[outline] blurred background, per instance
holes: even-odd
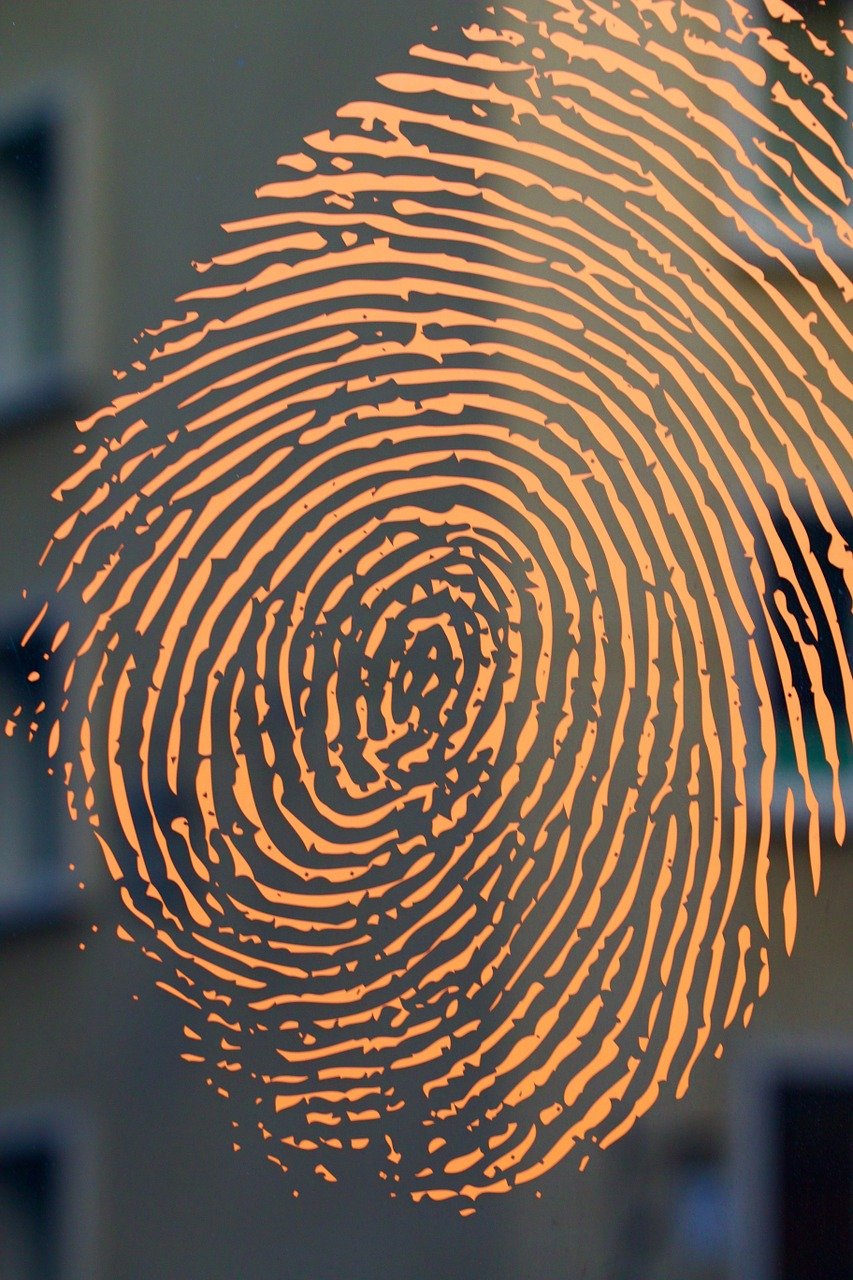
[[[155,988],[149,961],[115,937],[121,908],[85,830],[68,822],[62,795],[46,790],[42,763],[22,737],[6,740],[0,766],[0,1280],[250,1280],[254,1277],[369,1280],[373,1277],[536,1277],[553,1280],[851,1280],[853,1271],[853,989],[850,973],[853,871],[850,848],[827,850],[821,895],[802,897],[794,955],[770,942],[771,984],[748,1029],[732,1028],[722,1060],[700,1059],[689,1094],[679,1102],[665,1100],[583,1175],[571,1161],[534,1188],[484,1201],[471,1219],[442,1206],[380,1201],[369,1187],[343,1196],[320,1183],[294,1200],[280,1173],[253,1145],[237,1151],[228,1107],[180,1057],[181,1005]],[[72,469],[73,423],[116,394],[111,370],[129,363],[133,336],[171,313],[173,297],[195,282],[189,263],[221,248],[220,223],[248,213],[254,188],[276,176],[275,158],[330,121],[336,104],[369,96],[375,75],[405,65],[406,50],[434,27],[457,26],[486,8],[463,0],[182,1],[4,0],[0,4],[0,680],[4,708],[34,703],[17,645],[31,616],[20,592],[61,514],[49,493]]]

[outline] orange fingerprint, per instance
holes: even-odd
[[[203,264],[185,316],[151,331],[148,355],[117,400],[82,425],[85,457],[58,495],[72,508],[46,553],[62,624],[56,638],[70,704],[49,739],[75,808],[92,824],[139,941],[154,942],[190,1017],[188,1062],[204,1063],[225,1096],[257,1106],[261,1135],[286,1157],[288,1175],[337,1180],[353,1161],[419,1201],[505,1191],[622,1136],[665,1089],[685,1091],[695,1059],[767,988],[767,936],[794,943],[797,891],[818,879],[822,832],[845,838],[840,761],[850,742],[853,683],[843,631],[853,580],[843,521],[850,508],[849,378],[845,370],[849,173],[839,142],[841,45],[780,2],[752,18],[742,7],[631,2],[618,10],[587,1],[489,10],[495,23],[413,51],[405,73],[380,77],[375,100],[348,104],[258,194],[264,210],[227,227],[234,247]],[[787,887],[777,903],[769,880],[777,833]],[[797,867],[795,825],[809,830],[809,874]],[[820,80],[800,61],[805,41],[827,72]]]

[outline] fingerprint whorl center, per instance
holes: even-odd
[[[229,227],[229,249],[204,265],[185,314],[149,336],[151,352],[111,406],[87,421],[79,468],[63,488],[75,511],[58,529],[47,560],[58,568],[57,606],[77,609],[65,711],[49,738],[74,810],[90,821],[129,915],[125,934],[153,949],[187,1011],[188,1060],[257,1122],[266,1154],[296,1179],[371,1176],[418,1199],[474,1199],[533,1180],[570,1155],[581,1163],[623,1136],[664,1090],[685,1091],[694,1064],[767,988],[769,937],[795,935],[797,885],[817,880],[822,832],[844,839],[839,757],[851,725],[829,689],[853,690],[836,600],[849,602],[853,570],[835,512],[849,509],[849,444],[839,406],[848,388],[836,355],[845,295],[831,246],[846,237],[836,187],[851,177],[819,128],[800,189],[826,235],[809,235],[775,178],[803,143],[804,108],[776,104],[763,124],[779,165],[756,138],[755,66],[784,47],[731,5],[723,23],[703,7],[624,5],[619,15],[590,2],[532,21],[513,9],[459,37],[459,49],[417,46],[407,74],[381,77],[375,100],[341,108],[336,132],[315,134],[260,194],[263,211]],[[788,840],[781,905],[769,874],[781,802]],[[799,88],[816,120],[831,109],[810,79]],[[792,831],[808,830],[807,866],[793,858]],[[779,680],[790,687],[784,718],[771,705]],[[809,764],[807,734],[821,743],[822,774]],[[780,771],[783,738],[796,760],[795,775]],[[754,264],[757,252],[775,262],[771,284]],[[812,639],[822,626],[831,639],[822,657]],[[720,58],[732,75],[721,106]],[[752,145],[728,121],[749,121]],[[807,671],[809,698],[790,672]],[[798,301],[783,301],[780,272]]]

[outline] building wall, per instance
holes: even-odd
[[[780,930],[769,941],[772,981],[747,1030],[732,1030],[723,1059],[701,1058],[685,1100],[666,1099],[622,1141],[580,1175],[570,1160],[535,1189],[488,1201],[468,1220],[440,1205],[413,1207],[378,1199],[367,1185],[339,1193],[320,1184],[295,1200],[277,1168],[263,1158],[262,1142],[235,1129],[229,1108],[178,1055],[184,1047],[181,1005],[154,988],[153,964],[115,936],[124,915],[86,831],[65,819],[63,795],[45,788],[42,805],[56,807],[55,837],[66,893],[48,894],[7,920],[0,951],[0,1148],[43,1141],[70,1153],[60,1237],[62,1267],[20,1274],[92,1280],[257,1276],[488,1276],[586,1277],[590,1280],[719,1280],[751,1274],[726,1259],[723,1237],[744,1187],[727,1181],[738,1146],[740,1082],[767,1047],[784,1041],[807,1052],[824,1043],[852,1060],[853,1012],[849,959],[853,870],[848,849],[827,853],[821,896],[801,895],[796,950],[787,958]],[[221,246],[217,224],[250,211],[252,192],[304,135],[327,123],[333,102],[367,97],[375,74],[403,63],[407,48],[438,23],[458,23],[463,6],[450,0],[416,0],[406,5],[338,0],[311,7],[257,2],[251,6],[196,0],[128,6],[81,0],[62,6],[43,0],[7,0],[0,18],[0,123],[35,94],[59,88],[79,120],[80,182],[68,220],[79,264],[63,299],[82,338],[73,376],[43,386],[0,422],[0,488],[4,522],[0,596],[10,637],[22,626],[21,590],[62,511],[46,497],[71,469],[72,419],[91,412],[116,394],[110,369],[127,366],[133,335],[171,312],[173,296],[196,281],[188,264]],[[49,1220],[33,1178],[22,1218],[9,1217],[8,1234]],[[0,1254],[0,1278],[19,1274]],[[774,866],[786,864],[781,845],[773,853]]]

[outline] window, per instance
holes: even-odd
[[[59,350],[59,244],[58,139],[55,124],[46,113],[32,113],[7,129],[0,139],[0,257],[4,264],[4,282],[0,298],[0,384],[6,390],[23,376],[31,376]]]
[[[15,103],[0,101],[0,378],[0,426],[71,402],[91,357],[93,274],[91,197],[93,189],[92,141],[86,128],[81,94],[64,89],[28,95]]]
[[[5,730],[0,737],[0,927],[17,927],[53,914],[69,905],[72,886],[69,870],[61,855],[59,786],[51,786],[47,771],[47,757],[41,742],[34,742],[37,716],[48,715],[55,700],[49,666],[36,683],[29,679],[36,656],[44,652],[45,636],[36,632],[25,649],[18,643],[23,628],[5,627],[0,640],[0,724]]]
[[[786,45],[792,61],[807,69],[817,92],[823,87],[834,102],[844,109],[848,98],[845,71],[847,44],[843,29],[851,15],[848,0],[796,0],[786,7],[770,1],[764,4],[768,26],[772,36]],[[765,62],[767,77],[765,101],[770,121],[791,138],[790,144],[778,143],[780,154],[785,152],[792,168],[803,168],[796,150],[797,144],[808,150],[839,175],[842,190],[833,203],[839,210],[850,196],[849,180],[842,176],[832,144],[844,155],[849,152],[848,140],[849,124],[833,110],[821,115],[821,122],[826,124],[828,139],[819,138],[806,120],[799,118],[784,106],[785,94],[801,96],[806,91],[793,68],[788,72],[780,61],[766,57]],[[794,16],[794,12],[802,15],[799,21]]]
[[[850,77],[851,46],[844,29],[853,25],[853,6],[849,0],[751,0],[747,36],[740,51],[763,71],[763,83],[738,81],[738,90],[765,121],[764,127],[743,113],[730,115],[729,123],[745,145],[752,166],[738,177],[767,212],[763,213],[746,204],[737,212],[769,246],[782,247],[795,258],[806,255],[816,238],[836,260],[846,260],[853,250],[853,185],[844,167],[853,164],[853,132],[848,117],[853,115],[853,82]],[[742,245],[748,256],[757,256],[755,243]]]
[[[725,1274],[731,1219],[726,1163],[718,1127],[708,1115],[673,1118],[659,1126],[638,1126],[613,1149],[614,1177],[620,1186],[630,1190],[613,1212],[614,1256],[606,1274],[617,1280],[659,1280],[660,1276],[685,1280],[720,1280]]]
[[[91,1147],[77,1116],[52,1110],[48,1113],[17,1113],[0,1115],[0,1277],[4,1280],[80,1280],[92,1274],[94,1185]]]
[[[733,1274],[749,1276],[754,1280],[848,1280],[853,1273],[853,1045],[830,1048],[776,1048],[755,1059],[742,1078],[737,1103],[732,1116],[734,1149],[733,1184],[737,1212]]]
[[[784,787],[787,775],[793,783],[797,767],[792,717],[801,717],[810,778],[818,800],[829,806],[832,776],[820,729],[812,672],[819,672],[820,684],[835,720],[834,734],[839,763],[842,795],[851,793],[853,777],[853,745],[847,720],[844,672],[853,662],[853,607],[840,558],[832,552],[830,534],[815,514],[803,513],[797,518],[807,542],[809,559],[817,563],[810,568],[791,522],[779,516],[776,521],[776,532],[794,573],[785,577],[768,555],[765,563],[766,601],[774,633],[780,638],[791,681],[784,680],[768,634],[765,638],[769,670],[773,672],[769,689],[776,727],[778,769]],[[853,545],[853,514],[835,515],[835,528],[848,549]]]
[[[58,1239],[57,1202],[58,1162],[56,1152],[46,1145],[32,1141],[0,1153],[0,1254],[5,1280],[60,1280],[57,1252]]]
[[[773,1221],[775,1242],[774,1280],[848,1280],[853,1273],[853,1080],[834,1080],[793,1074],[778,1080],[772,1101],[773,1125],[771,1132],[776,1171],[773,1186]]]

